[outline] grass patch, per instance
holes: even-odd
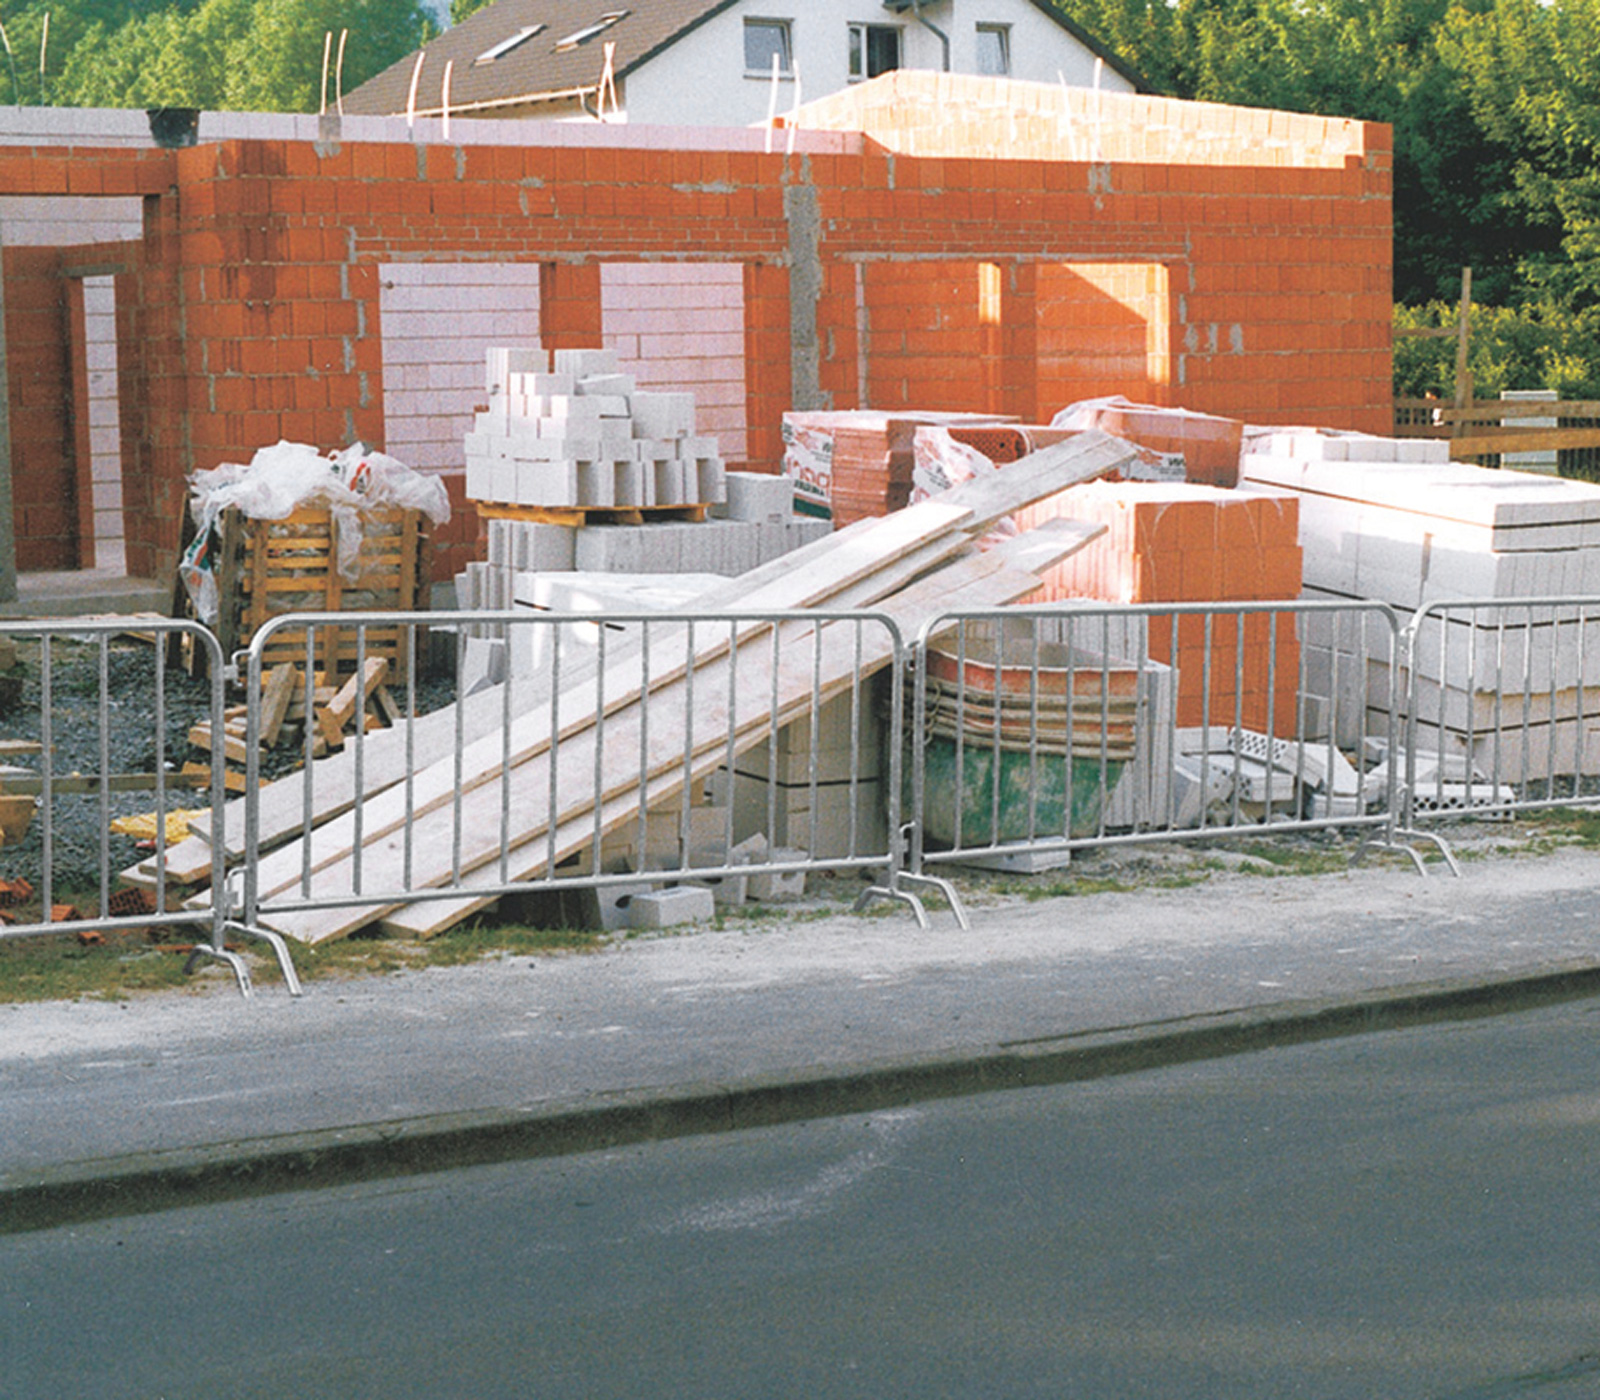
[[[183,942],[153,944],[143,931],[103,934],[99,942],[83,944],[75,934],[51,934],[0,940],[0,1003],[60,1001],[122,1001],[143,993],[166,991],[203,991],[219,985],[234,986],[230,968],[211,958],[198,959],[194,975],[187,972],[192,934]],[[427,968],[459,966],[495,957],[548,956],[597,951],[607,940],[602,932],[575,928],[543,928],[479,918],[427,942],[392,939],[373,931],[308,947],[291,942],[289,952],[302,982],[326,982]],[[268,943],[234,935],[227,946],[246,957],[256,984],[281,984],[282,974]]]

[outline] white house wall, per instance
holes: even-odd
[[[804,99],[823,96],[848,86],[848,28],[851,23],[898,25],[902,31],[902,67],[932,70],[942,68],[943,50],[939,39],[908,12],[898,15],[872,0],[742,0],[679,41],[626,79],[625,102],[628,121],[696,126],[746,126],[766,120],[771,92],[770,77],[745,76],[744,23],[745,18],[788,19]],[[976,29],[981,22],[1010,25],[1012,78],[1089,87],[1095,81],[1095,55],[1027,0],[937,0],[922,7],[927,19],[950,38],[952,71],[976,72]],[[1102,68],[1101,83],[1107,91],[1132,92],[1132,84],[1109,67]],[[793,81],[781,81],[777,109],[786,112],[796,100]]]

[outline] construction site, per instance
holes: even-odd
[[[241,942],[264,939],[293,987],[292,949],[365,930],[426,939],[527,889],[582,893],[582,918],[608,930],[704,921],[731,905],[792,899],[824,876],[927,922],[929,895],[967,921],[951,870],[1047,871],[1088,846],[1317,833],[1453,865],[1446,822],[1593,800],[1600,763],[1600,488],[1536,463],[1461,461],[1443,412],[1398,427],[1391,382],[1391,138],[1380,124],[994,79],[898,70],[805,106],[763,130],[205,113],[177,145],[158,143],[144,113],[19,110],[0,116],[4,326],[0,486],[0,866],[8,935],[174,928],[250,985]],[[141,783],[103,758],[61,770],[49,682],[53,647],[107,650],[133,626],[155,657],[153,760]],[[116,794],[152,817],[140,850],[103,840],[89,887],[59,888],[50,838],[78,802],[105,826]],[[100,663],[98,724],[115,725],[111,667]],[[166,685],[188,706],[171,742]]]

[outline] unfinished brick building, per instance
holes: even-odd
[[[9,476],[15,566],[20,572],[122,566],[131,577],[171,576],[188,475],[284,438],[332,449],[360,439],[449,478],[458,510],[436,555],[439,578],[469,558],[478,529],[460,494],[461,439],[481,395],[485,344],[613,345],[646,384],[694,389],[729,462],[776,468],[785,408],[916,407],[1012,412],[1034,421],[1075,400],[1109,392],[1267,423],[1308,423],[1385,432],[1390,422],[1390,131],[1376,124],[904,71],[811,105],[795,133],[528,124],[203,115],[196,146],[156,148],[143,113],[18,111],[0,118],[0,195]]]

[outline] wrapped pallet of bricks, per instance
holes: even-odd
[[[881,517],[906,506],[912,494],[915,432],[921,426],[972,428],[1015,423],[1013,416],[898,409],[893,412],[852,411],[838,412],[788,412],[783,415],[784,471],[795,483],[796,510],[832,520],[836,529],[865,517]]]

